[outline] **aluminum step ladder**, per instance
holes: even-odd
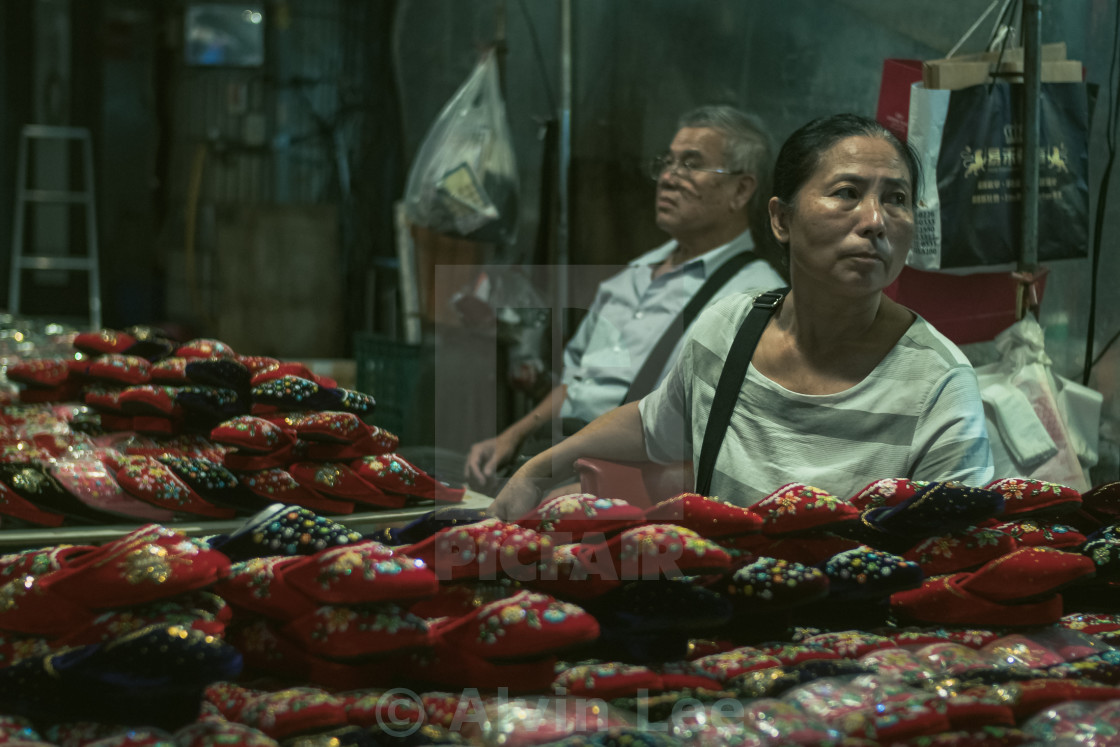
[[[18,152],[16,196],[16,207],[13,226],[9,296],[9,311],[16,316],[20,312],[22,276],[26,270],[57,270],[88,273],[89,321],[91,330],[101,329],[101,304],[92,142],[88,128],[39,125],[25,125],[22,129]],[[86,244],[84,255],[24,254],[25,221],[29,206],[35,204],[75,204],[84,207]],[[66,145],[68,156],[70,144],[78,143],[81,150],[83,185],[78,189],[65,189],[39,189],[28,185],[29,153],[34,141],[62,143]]]

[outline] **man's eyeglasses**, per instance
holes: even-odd
[[[682,179],[690,181],[693,179],[693,172],[700,172],[730,175],[735,175],[743,173],[742,171],[733,171],[725,169],[700,166],[696,158],[687,156],[677,161],[670,155],[666,154],[652,158],[648,167],[648,175],[653,181],[658,181],[663,173],[667,170]]]

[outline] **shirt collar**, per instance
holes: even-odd
[[[689,267],[698,263],[702,265],[702,270],[705,277],[710,275],[731,256],[753,249],[753,239],[748,229],[729,242],[683,263],[680,267]],[[665,261],[677,246],[678,242],[674,239],[642,255],[630,262],[630,266],[655,265]]]

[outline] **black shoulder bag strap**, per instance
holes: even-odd
[[[765,327],[789,289],[784,288],[765,293],[756,298],[751,309],[741,324],[730,348],[719,378],[704,434],[696,475],[695,493],[706,496],[710,495],[711,485],[716,460],[722,444],[750,362]]]
[[[742,268],[748,263],[758,258],[752,251],[745,251],[731,257],[718,267],[707,279],[665,331],[643,363],[631,384],[621,404],[625,404],[639,399],[652,391],[672,352],[683,333],[716,292]]]

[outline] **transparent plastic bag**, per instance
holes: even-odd
[[[440,112],[423,141],[409,172],[404,197],[405,211],[410,222],[440,233],[498,245],[513,245],[517,235],[519,185],[515,158],[504,103],[500,89],[495,53],[490,49],[482,58],[471,74]]]

